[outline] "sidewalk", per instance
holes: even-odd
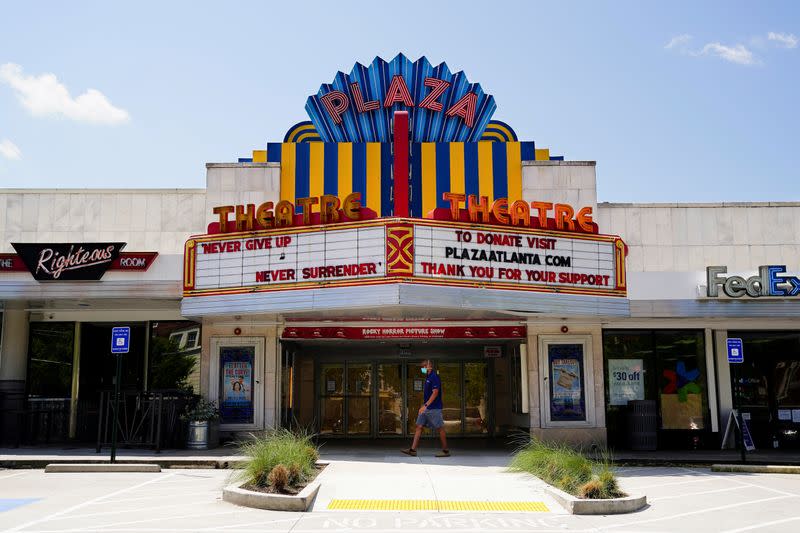
[[[433,512],[448,510],[479,510],[486,512],[500,511],[504,507],[527,505],[532,511],[558,513],[565,512],[555,501],[544,493],[545,483],[529,475],[507,472],[506,467],[510,458],[508,453],[501,450],[455,450],[453,456],[446,458],[434,458],[435,448],[420,449],[418,457],[404,456],[396,449],[339,452],[331,449],[322,458],[331,462],[323,474],[330,482],[324,482],[312,508],[313,512],[340,509],[352,510],[367,502],[372,502],[371,507],[389,510],[421,510],[425,506]]]
[[[156,463],[165,468],[182,467],[229,468],[242,459],[235,446],[227,445],[211,450],[162,450],[160,454],[147,449],[118,449],[117,457],[120,462],[139,462]],[[0,468],[43,468],[46,464],[61,462],[108,462],[110,450],[106,447],[98,455],[93,447],[76,445],[63,445],[43,447],[0,448]],[[640,452],[620,450],[612,453],[613,460],[620,466],[642,465],[653,466],[685,465],[708,466],[712,464],[737,464],[742,461],[738,450],[662,450],[651,452]],[[408,445],[406,440],[359,441],[329,440],[321,443],[321,454],[323,459],[336,460],[367,460],[371,457],[382,460],[385,456],[393,456],[399,449]],[[501,457],[505,458],[502,463],[491,466],[505,466],[514,448],[501,441],[476,440],[452,440],[451,446],[455,453],[453,460],[460,461],[477,454],[492,457],[495,462]],[[747,454],[747,464],[800,465],[800,450],[757,450]],[[432,456],[436,444],[426,438],[420,447],[423,459],[428,450]]]

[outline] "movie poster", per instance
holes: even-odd
[[[550,344],[548,348],[548,360],[550,372],[550,413],[552,421],[586,421],[585,396],[583,377],[583,344]]]
[[[255,357],[255,346],[243,346],[239,347],[220,347],[220,410],[222,422],[226,424],[237,423],[253,423],[254,419],[253,384],[253,372]]]

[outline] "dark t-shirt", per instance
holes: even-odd
[[[428,407],[428,409],[442,409],[442,400],[443,392],[441,388],[441,383],[440,378],[436,372],[433,371],[427,376],[423,391],[423,398],[425,403],[427,403],[432,394],[434,389],[438,389],[439,392],[435,399]]]

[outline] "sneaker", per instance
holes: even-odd
[[[401,450],[402,453],[407,455],[416,457],[417,456],[417,452],[415,449],[409,448],[410,449],[405,449]]]
[[[449,451],[445,449],[435,454],[435,457],[450,457],[451,455]]]

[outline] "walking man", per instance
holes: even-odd
[[[419,408],[416,424],[416,429],[411,448],[402,450],[405,455],[417,456],[417,447],[424,427],[428,427],[438,431],[443,451],[437,453],[435,457],[449,457],[450,453],[447,447],[446,437],[442,412],[442,390],[440,377],[433,369],[433,363],[429,359],[421,362],[421,373],[427,377],[423,389],[423,405]]]

